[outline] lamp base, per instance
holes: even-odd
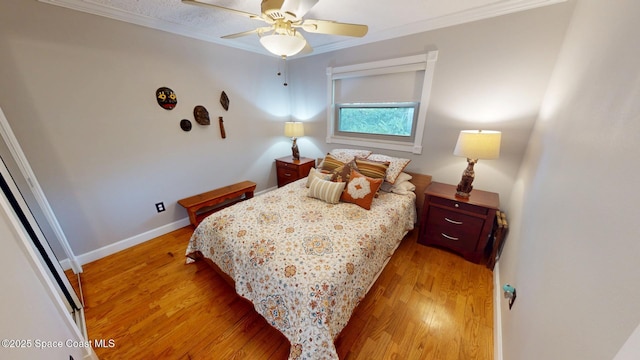
[[[467,159],[468,163],[467,168],[463,172],[461,180],[456,189],[456,197],[466,198],[470,198],[470,193],[473,188],[472,183],[475,177],[474,168],[473,170],[474,165],[477,161],[477,159]]]
[[[300,155],[296,140],[297,140],[296,138],[292,138],[293,142],[292,147],[292,158],[295,160],[300,160]]]

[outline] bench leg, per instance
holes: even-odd
[[[190,223],[195,227],[197,227],[198,223],[197,222],[196,216],[196,212],[189,209],[188,212]]]

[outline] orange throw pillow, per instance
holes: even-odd
[[[350,178],[340,198],[341,201],[353,203],[367,210],[370,209],[373,199],[375,196],[384,179],[376,179],[368,177],[352,169],[350,176]]]

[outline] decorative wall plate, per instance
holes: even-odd
[[[167,87],[159,87],[156,92],[156,99],[159,105],[163,108],[167,110],[172,110],[177,104],[177,97],[173,90]]]
[[[210,121],[209,114],[207,110],[204,106],[200,105],[197,105],[194,109],[194,117],[196,122],[201,125],[210,125]]]
[[[220,97],[220,102],[225,111],[228,111],[229,105],[229,99],[225,92],[223,90]]]
[[[180,126],[183,131],[187,132],[191,130],[192,128],[192,124],[190,120],[186,119],[182,119],[180,122]]]

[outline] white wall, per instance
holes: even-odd
[[[175,202],[181,198],[242,180],[252,180],[258,183],[258,192],[276,185],[274,158],[290,154],[290,140],[282,135],[284,121],[289,119],[288,90],[277,75],[278,59],[229,48],[33,1],[5,0],[0,3],[0,76],[3,80],[0,90],[0,103],[75,253],[80,255],[186,218],[186,212]],[[178,106],[170,112],[161,108],[156,103],[155,90],[166,85],[178,94]],[[204,128],[193,121],[193,108],[197,105],[207,106],[213,125]],[[218,102],[222,90],[230,97],[230,109],[226,113]],[[192,119],[193,130],[187,133],[180,130],[179,123],[182,118]],[[222,140],[218,126],[218,116],[224,116],[227,138]],[[157,215],[154,203],[165,202],[167,211]]]
[[[19,226],[15,215],[11,211],[4,195],[0,190],[0,236],[2,247],[0,254],[0,285],[2,292],[0,299],[0,318],[2,322],[0,329],[0,338],[3,342],[0,346],[0,358],[5,359],[27,360],[52,359],[67,359],[71,356],[78,360],[92,353],[90,349],[77,346],[78,342],[83,340],[79,330],[75,328],[71,318],[65,312],[64,306],[47,285],[46,278],[40,273],[23,240],[26,236]],[[62,348],[42,349],[35,348],[48,342],[62,342]],[[5,340],[24,340],[19,343],[6,343]],[[20,345],[24,347],[14,347],[10,345]]]
[[[640,2],[633,0],[602,1],[579,0],[555,69],[511,199],[511,228],[500,264],[500,280],[516,287],[518,296],[511,312],[502,301],[501,308],[504,359],[574,359],[589,360],[613,359],[640,322],[640,271],[637,264],[640,251],[639,193],[637,189],[639,172],[636,164],[640,137],[640,70],[637,60],[640,56],[639,24]],[[640,359],[640,351],[631,338],[624,354]]]
[[[382,153],[412,159],[407,169],[432,175],[435,181],[457,184],[466,165],[466,159],[453,156],[453,150],[460,130],[477,128],[503,131],[501,156],[499,160],[481,161],[475,166],[476,176],[474,188],[500,193],[502,207],[507,207],[514,180],[561,44],[573,4],[565,3],[474,22],[396,39],[291,61],[292,113],[294,117],[311,122],[308,133],[314,138],[312,146],[301,147],[302,151],[312,151],[312,156],[322,156],[327,150],[346,146],[339,144],[325,144],[327,103],[326,68],[426,53],[430,50],[438,50],[430,103],[426,117],[422,155],[377,149]]]

